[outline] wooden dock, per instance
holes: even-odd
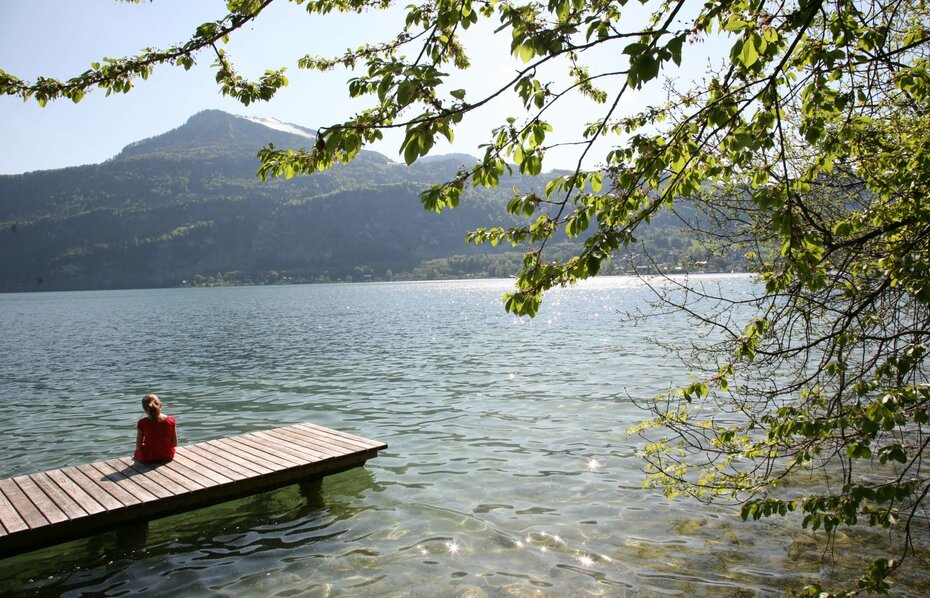
[[[130,523],[141,522],[242,497],[308,479],[317,478],[360,466],[386,448],[386,444],[319,426],[305,423],[178,447],[174,461],[148,465],[134,462],[131,458],[120,458],[0,480],[0,556],[8,556],[114,529]]]

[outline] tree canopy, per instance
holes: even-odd
[[[700,308],[688,303],[693,295],[664,297],[716,330],[713,346],[703,346],[695,383],[653,403],[654,418],[639,430],[653,440],[645,453],[654,485],[701,498],[723,495],[741,500],[744,519],[802,512],[804,526],[833,532],[860,523],[892,529],[901,540],[896,554],[878,555],[852,590],[887,591],[888,577],[915,549],[914,539],[928,537],[924,508],[930,481],[921,459],[927,454],[930,398],[926,358],[930,321],[930,210],[925,200],[930,178],[929,6],[922,0],[722,0],[717,2],[570,0],[427,0],[407,6],[404,30],[339,56],[307,55],[296,60],[301,69],[355,68],[348,93],[369,100],[369,107],[344,122],[321,128],[316,146],[308,151],[262,148],[260,178],[313,173],[350,160],[390,128],[406,132],[400,149],[408,165],[429,153],[440,136],[451,139],[464,116],[516,94],[523,109],[490,132],[482,159],[450,180],[422,191],[421,200],[428,211],[455,208],[467,186],[495,186],[506,171],[542,174],[547,154],[557,146],[576,149],[577,169],[550,177],[544,189],[516,189],[507,209],[526,220],[521,226],[475,229],[468,241],[526,247],[523,268],[505,308],[519,315],[536,315],[544,290],[594,276],[610,256],[635,241],[637,227],[687,197],[701,207],[702,217],[690,223],[705,233],[709,244],[745,250],[761,282],[757,297],[736,299],[704,293]],[[145,50],[137,57],[103,60],[72,79],[26,81],[0,70],[0,92],[42,102],[61,97],[77,101],[94,88],[123,93],[161,64],[189,68],[202,53],[211,56],[221,91],[246,103],[270,99],[287,81],[283,69],[269,70],[254,82],[240,76],[222,47],[274,0],[228,0],[228,14],[198,27],[190,39],[165,50]],[[449,85],[453,72],[470,67],[462,32],[482,21],[492,22],[523,65],[506,85],[478,97]],[[722,44],[729,52],[687,86],[667,84],[667,100],[633,114],[623,110],[623,100],[648,86],[657,86],[682,57]],[[313,15],[388,9],[388,0],[291,0]],[[579,95],[590,102],[590,123],[566,135],[549,116],[557,105]],[[557,231],[582,239],[577,256],[552,260],[546,250]],[[799,472],[818,472],[835,483],[802,487],[791,483]],[[594,50],[606,50],[614,61],[596,68],[588,60]],[[666,441],[653,427],[673,432]]]

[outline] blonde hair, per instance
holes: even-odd
[[[162,404],[158,396],[150,393],[143,396],[142,401],[142,405],[144,410],[152,420],[157,421],[159,416]]]

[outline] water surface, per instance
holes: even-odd
[[[554,596],[771,595],[811,581],[835,582],[851,575],[845,560],[823,561],[814,537],[798,529],[797,520],[741,523],[732,508],[669,500],[641,486],[639,441],[625,431],[645,416],[633,403],[688,381],[687,375],[652,339],[683,339],[693,332],[680,317],[631,322],[622,313],[647,306],[652,293],[633,278],[607,278],[549,294],[537,319],[519,319],[505,313],[500,300],[510,281],[480,281],[157,290],[0,295],[0,449],[3,477],[130,454],[142,393],[157,392],[178,421],[181,444],[307,421],[387,442],[391,447],[364,467],[327,478],[320,489],[297,486],[0,561],[0,592],[67,595],[139,593],[232,596]],[[835,551],[848,557],[882,539],[879,534],[840,537]],[[746,277],[706,277],[701,283],[720,285],[731,297],[750,292]],[[900,595],[919,595],[926,576],[916,572],[896,589]]]

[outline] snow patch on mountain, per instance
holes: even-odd
[[[244,116],[242,118],[269,128],[286,133],[303,137],[308,139],[315,140],[317,136],[310,131],[301,127],[272,118],[263,118]]]

